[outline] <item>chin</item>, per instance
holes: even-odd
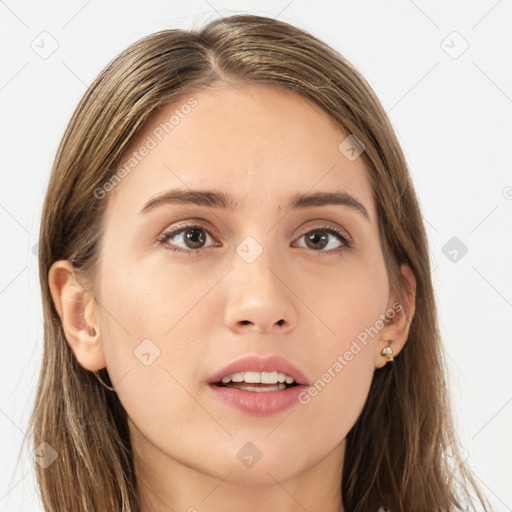
[[[280,436],[268,435],[269,431],[265,429],[265,433],[260,433],[258,437],[253,435],[239,436],[221,445],[217,445],[215,453],[209,452],[207,461],[203,457],[200,462],[207,462],[207,467],[202,467],[200,471],[208,473],[213,477],[238,485],[258,485],[275,484],[276,480],[280,482],[285,481],[303,472],[325,457],[326,453],[321,450],[317,454],[318,446],[311,447],[316,451],[308,453],[308,440],[291,437],[287,437],[283,431]],[[325,451],[330,451],[325,447]]]

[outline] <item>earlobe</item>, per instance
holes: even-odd
[[[94,304],[94,299],[91,294],[84,289],[77,279],[71,262],[67,260],[60,260],[53,263],[48,274],[49,285],[55,308],[61,320],[64,335],[67,342],[73,351],[79,364],[87,370],[94,371],[104,368],[106,364],[100,337],[99,328],[95,315]]]
[[[399,299],[392,297],[386,313],[387,318],[379,335],[379,341],[377,345],[375,367],[380,368],[389,362],[393,362],[394,359],[404,347],[409,335],[410,327],[415,312],[416,284],[416,280],[414,274],[408,264],[401,264],[401,271],[406,281],[406,288],[402,297]]]

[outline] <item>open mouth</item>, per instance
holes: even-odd
[[[228,406],[254,416],[268,416],[278,414],[299,403],[299,396],[308,384],[306,378],[301,372],[281,358],[275,356],[264,359],[248,358],[234,363],[212,376],[209,380],[209,386],[215,397]]]
[[[282,357],[275,354],[264,356],[249,355],[234,361],[207,378],[206,382],[214,397],[225,405],[249,415],[262,417],[279,414],[292,407],[297,406],[300,402],[299,397],[309,384],[307,378],[299,369]]]
[[[219,383],[214,384],[220,387],[232,388],[241,390],[246,391],[258,392],[262,392],[281,391],[298,385],[296,383],[290,384],[281,383],[275,384],[247,383],[243,382],[239,383],[235,383],[231,382],[227,384]]]
[[[291,377],[279,372],[240,372],[223,377],[220,381],[212,384],[221,387],[230,388],[252,392],[267,392],[282,391],[297,386],[295,380]]]

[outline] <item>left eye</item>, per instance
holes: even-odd
[[[335,229],[325,227],[327,228],[317,228],[309,231],[300,237],[299,240],[304,237],[307,245],[301,245],[301,247],[311,248],[318,252],[327,252],[328,249],[350,248],[351,243],[347,236]],[[333,247],[329,237],[334,237],[338,240],[339,245]],[[322,251],[317,250],[322,249]]]

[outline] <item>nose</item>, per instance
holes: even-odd
[[[294,295],[290,288],[285,275],[281,275],[267,264],[267,260],[261,259],[249,265],[243,261],[238,261],[231,273],[229,299],[225,315],[225,323],[232,331],[240,334],[250,332],[261,334],[284,334],[294,329],[297,322],[297,313],[294,301]]]

